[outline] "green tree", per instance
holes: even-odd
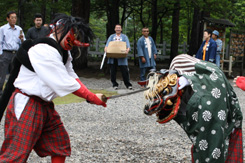
[[[179,21],[180,5],[180,0],[175,0],[174,8],[172,18],[172,30],[171,45],[170,60],[171,60],[176,56],[178,55],[178,51],[179,39]]]
[[[84,19],[86,23],[89,23],[90,11],[90,0],[72,0],[72,14],[73,16],[82,17]],[[88,52],[88,48],[80,48],[74,47],[72,51],[73,55],[74,54],[80,53],[81,55],[73,61],[74,68],[81,69],[87,67],[87,63],[88,61],[87,56]],[[88,40],[83,40],[84,42],[88,42]]]

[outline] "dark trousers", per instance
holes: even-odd
[[[118,83],[116,81],[117,67],[119,67],[121,71],[124,83],[127,88],[130,86],[132,86],[132,85],[129,80],[129,71],[128,66],[124,65],[122,65],[118,66],[118,60],[116,59],[114,59],[114,64],[111,64],[110,67],[111,81],[113,85],[113,87],[118,86]]]
[[[12,60],[15,55],[16,54],[11,53],[13,52],[3,51],[2,55],[0,55],[0,97],[1,97],[3,89],[3,87],[5,80],[7,72],[8,72],[9,66],[10,65]]]
[[[147,71],[147,75],[149,73],[152,68],[153,70],[153,67],[146,67],[144,68],[140,68],[140,81],[145,81],[146,79],[146,77],[145,76]]]

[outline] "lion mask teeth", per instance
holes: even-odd
[[[171,106],[172,105],[174,104],[170,101],[172,100],[167,100],[166,104]]]

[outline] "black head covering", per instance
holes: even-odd
[[[73,28],[76,35],[77,33],[78,37],[78,40],[81,42],[91,42],[94,36],[92,31],[88,24],[86,23],[85,22],[82,18],[78,17],[69,16],[65,14],[56,14],[56,16],[51,22],[51,31],[55,32],[57,36],[57,32],[62,34],[60,39],[55,38],[59,44],[61,41],[69,31]]]

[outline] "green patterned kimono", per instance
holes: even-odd
[[[182,75],[187,78],[191,86],[193,93],[186,106],[186,115],[178,115],[175,119],[185,131],[187,133],[193,144],[193,158],[195,163],[203,163],[207,162],[216,163],[224,163],[226,159],[228,152],[229,140],[229,136],[232,132],[234,128],[242,128],[242,114],[237,97],[232,87],[221,70],[212,63],[201,61],[195,64],[195,72],[189,72],[191,73],[184,72]]]

